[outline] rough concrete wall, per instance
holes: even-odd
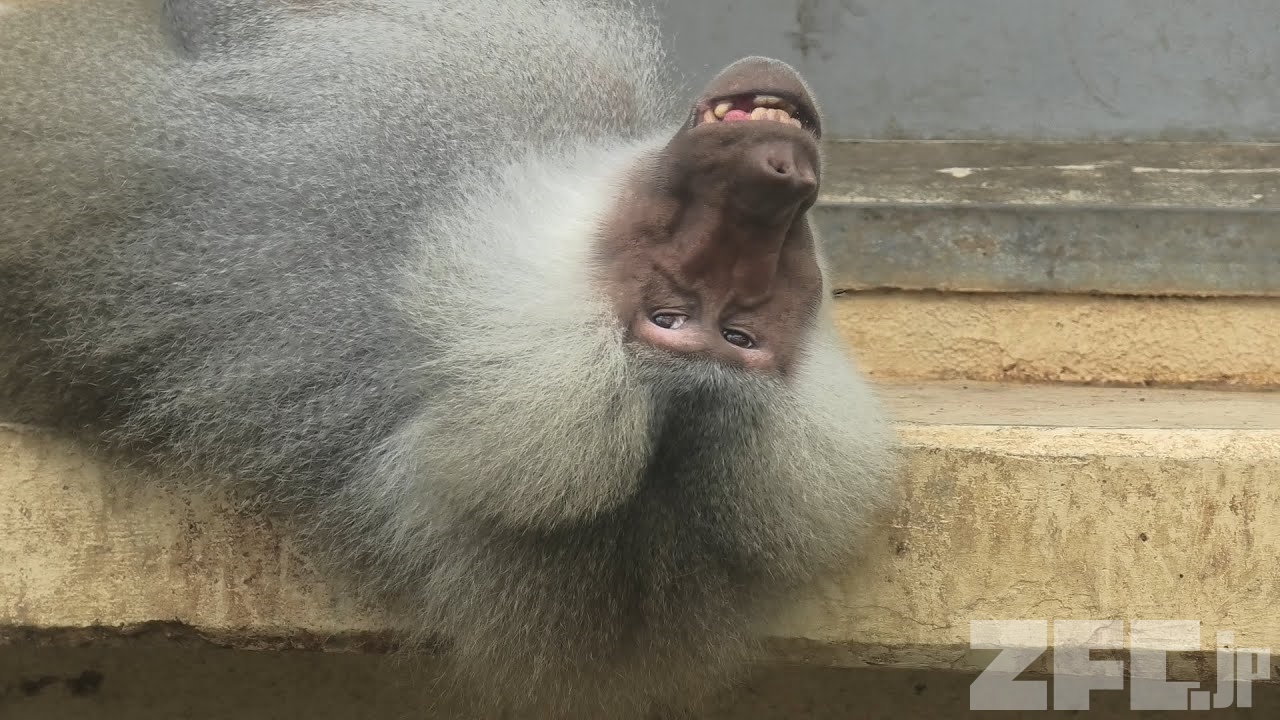
[[[672,48],[686,71],[700,82],[710,71],[746,54],[776,55],[799,66],[814,83],[835,135],[872,138],[1130,139],[1134,138],[1280,140],[1280,86],[1272,75],[1280,66],[1280,0],[962,0],[701,0],[694,2],[661,1]]]
[[[1209,299],[1003,294],[955,294],[924,292],[870,292],[849,294],[837,303],[837,324],[854,349],[861,365],[872,377],[885,380],[954,379],[983,381],[1058,382],[1104,385],[1142,385],[1280,388],[1280,303],[1272,299],[1228,298]]]

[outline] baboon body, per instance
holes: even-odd
[[[588,0],[360,0],[302,3],[285,0],[40,0],[0,16],[0,206],[0,389],[10,413],[87,437],[114,450],[220,484],[294,519],[318,558],[389,605],[411,638],[443,638],[459,678],[475,678],[487,707],[550,717],[628,717],[696,695],[742,660],[762,622],[806,583],[840,568],[887,491],[890,441],[880,410],[835,338],[821,258],[804,217],[816,191],[816,109],[790,68],[761,59],[721,77],[719,89],[741,95],[756,77],[794,93],[798,121],[748,129],[701,126],[669,73],[653,23],[634,7]],[[664,324],[651,344],[637,340],[620,308],[652,289],[647,248],[660,247],[692,293],[734,295],[738,307],[770,307],[760,349],[731,347],[671,353]],[[786,207],[765,218],[754,209],[780,195],[737,184],[741,169],[715,175],[757,146],[794,160],[801,172]],[[690,236],[723,250],[762,227],[781,245],[742,262],[680,256]]]

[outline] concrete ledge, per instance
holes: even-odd
[[[1280,396],[1263,394],[1042,387],[885,386],[900,423],[906,461],[902,503],[848,577],[821,588],[773,631],[778,659],[830,666],[866,665],[976,671],[990,658],[968,651],[968,623],[976,619],[1190,619],[1202,621],[1210,649],[1214,630],[1234,630],[1240,645],[1280,648],[1280,619],[1273,611],[1280,568]],[[381,650],[391,641],[377,613],[342,600],[312,571],[289,540],[261,521],[245,519],[219,500],[186,500],[163,491],[115,486],[83,453],[38,431],[0,426],[0,642],[43,644],[192,639],[243,649],[295,648]]]
[[[0,641],[109,641],[119,639],[198,639],[236,648],[366,649],[386,645],[385,623],[372,611],[342,600],[302,556],[289,537],[259,517],[240,513],[224,499],[185,497],[116,476],[73,445],[28,427],[0,426]]]
[[[1280,145],[1261,144],[916,142],[833,142],[828,144],[823,197],[814,214],[832,258],[835,286],[848,290],[884,289],[998,292],[1096,293],[1129,295],[1280,296],[1280,250],[1273,239],[1280,224]]]
[[[856,348],[860,363],[871,376],[887,381],[948,380],[1058,382],[1109,385],[1213,386],[1251,388],[1280,388],[1280,298],[1140,298],[1113,296],[1003,294],[955,294],[893,291],[848,293],[837,303],[837,319],[844,337]]]
[[[874,206],[892,205],[984,207],[991,206],[1159,209],[1164,208],[1280,209],[1280,143],[1251,143],[916,141],[836,141],[826,143],[827,163],[823,194],[826,201]]]

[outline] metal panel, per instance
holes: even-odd
[[[867,138],[1280,140],[1280,41],[1280,0],[839,0],[657,0],[675,56],[694,84],[704,82],[712,71],[744,55],[761,54],[779,57],[797,65],[808,77],[822,100],[833,136]]]

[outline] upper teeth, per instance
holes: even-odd
[[[788,116],[796,114],[796,107],[782,98],[770,95],[756,95],[753,100],[753,104],[758,107],[765,107],[778,108],[785,112]]]
[[[752,100],[754,107],[749,116],[751,120],[769,120],[786,123],[798,127],[802,127],[801,121],[791,116],[796,111],[792,105],[782,98],[775,96],[762,94],[754,96]],[[722,101],[712,109],[705,110],[701,118],[701,122],[716,122],[724,119],[727,114],[734,108],[735,103],[731,101]]]

